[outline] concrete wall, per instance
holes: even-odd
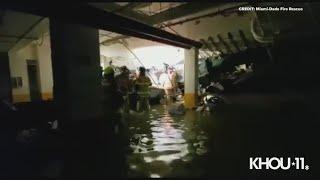
[[[14,77],[22,77],[22,87],[12,89],[13,101],[14,102],[23,102],[30,101],[29,88],[29,83],[26,60],[28,59],[37,60],[37,56],[36,47],[34,44],[31,43],[29,44],[23,48],[19,49],[11,49],[9,52],[9,60],[11,76]]]
[[[46,100],[48,99],[52,99],[53,85],[52,69],[51,58],[51,57],[50,36],[45,36],[42,44],[40,45],[42,46],[37,46],[37,51],[39,67],[40,75],[40,79],[42,99]]]
[[[25,46],[21,48],[17,49],[18,48],[12,48],[9,52],[9,60],[11,77],[22,77],[22,82],[23,86],[19,88],[13,88],[12,90],[13,102],[26,102],[30,101],[29,84],[26,59],[27,60],[29,59],[38,61],[39,73],[39,78],[41,91],[42,99],[46,100],[52,98],[52,86],[53,82],[52,78],[51,55],[50,44],[49,37],[45,36],[41,44],[37,44],[42,40],[35,42],[31,42]]]

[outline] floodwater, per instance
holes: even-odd
[[[158,105],[152,107],[148,113],[140,114],[132,114],[128,116],[129,140],[131,152],[127,155],[128,171],[128,177],[196,177],[204,175],[203,169],[195,163],[196,160],[208,153],[207,142],[208,139],[207,134],[204,130],[204,127],[207,120],[207,116],[194,111],[187,111],[185,115],[170,115],[168,112],[168,106],[162,105]]]
[[[258,177],[262,175],[279,175],[284,177],[305,174],[310,174],[318,172],[311,169],[307,172],[295,171],[255,171],[249,169],[249,157],[294,157],[298,155],[305,157],[307,162],[318,156],[317,150],[313,146],[313,142],[309,137],[316,137],[316,132],[315,127],[318,127],[315,115],[307,108],[298,103],[272,105],[268,107],[264,106],[235,106],[229,105],[223,106],[212,113],[206,112],[198,112],[194,110],[189,110],[183,115],[170,115],[168,112],[168,106],[162,105],[152,106],[150,112],[142,114],[131,113],[125,117],[128,127],[129,151],[126,155],[127,171],[127,177],[209,177]],[[303,119],[309,123],[301,123]]]
[[[97,177],[127,177],[131,178],[140,177],[144,178],[155,177],[180,177],[185,178],[208,177],[251,177],[255,179],[267,175],[282,177],[307,177],[320,176],[318,169],[319,149],[317,145],[319,134],[320,119],[318,107],[297,101],[282,102],[270,104],[259,102],[250,106],[250,98],[243,98],[243,104],[224,104],[218,107],[212,113],[189,110],[183,115],[169,115],[169,106],[159,105],[152,106],[150,111],[145,113],[137,113],[123,114],[124,126],[116,126],[120,129],[113,130],[114,121],[106,121],[107,143],[96,143],[93,139],[100,136],[95,125],[90,126],[90,122],[83,122],[78,126],[80,130],[85,129],[86,131],[75,131],[76,137],[79,141],[66,141],[73,142],[72,146],[65,149],[65,137],[60,135],[47,136],[30,145],[13,143],[12,150],[5,149],[0,155],[3,160],[0,169],[0,175],[18,176],[33,176],[39,173],[51,178],[62,176]],[[249,170],[249,157],[280,157],[287,158],[303,157],[307,166],[311,167],[307,170],[291,170],[283,171]],[[74,151],[64,151],[70,148]],[[3,147],[8,144],[2,143]],[[117,121],[120,116],[116,116]]]

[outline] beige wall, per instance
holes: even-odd
[[[39,67],[41,89],[42,99],[47,100],[45,99],[50,99],[52,98],[53,86],[52,68],[51,59],[51,53],[50,40],[50,36],[45,36],[43,42],[40,46],[37,46],[37,51]]]
[[[9,51],[9,58],[11,77],[22,77],[23,85],[21,88],[12,88],[13,102],[25,102],[30,101],[29,84],[27,69],[27,65],[26,60],[30,59],[38,61],[40,86],[42,98],[45,99],[52,99],[52,87],[53,83],[52,76],[51,57],[50,40],[48,36],[43,36],[45,37],[40,45],[41,40],[37,41],[30,42],[30,43],[23,47],[18,49],[14,48]]]
[[[11,49],[9,52],[9,56],[10,72],[12,77],[22,77],[22,84],[23,86],[19,88],[14,88],[12,89],[13,101],[15,102],[28,101],[30,100],[29,91],[29,82],[28,84],[29,78],[28,80],[27,65],[26,60],[29,59],[35,60],[37,59],[36,48],[34,44],[31,43],[29,44],[23,48],[19,49]]]

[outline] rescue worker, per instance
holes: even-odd
[[[113,65],[113,61],[111,59],[109,62],[109,67],[112,67],[110,68],[114,69],[117,68]]]
[[[169,73],[168,71],[169,76],[172,86],[172,97],[170,97],[174,100],[175,100],[177,89],[177,85],[178,87],[177,82],[177,73],[173,67],[171,67],[168,69]]]
[[[131,90],[132,83],[131,82],[129,78],[130,73],[129,69],[125,66],[123,66],[120,68],[120,72],[122,72],[117,76],[116,77],[117,88],[118,90],[121,94],[124,100],[124,104],[123,108],[124,112],[129,112],[129,101],[128,94]]]
[[[112,90],[110,89],[114,87],[115,87],[116,83],[115,85],[114,73],[115,73],[112,67],[110,66],[109,66],[103,70],[103,78],[102,85],[105,87],[111,87],[107,89],[109,89]]]
[[[153,85],[149,77],[146,76],[146,70],[144,67],[140,67],[138,76],[135,81],[134,83],[135,85],[135,89],[137,93],[138,97],[137,108],[138,113],[144,109],[148,110],[150,109],[149,100],[150,93],[149,86]]]
[[[103,102],[103,114],[104,118],[100,121],[99,128],[101,139],[101,149],[99,153],[99,160],[101,157],[101,161],[98,163],[102,163],[104,167],[109,167],[118,166],[119,160],[111,161],[112,157],[122,157],[124,152],[123,147],[128,147],[127,134],[127,127],[123,116],[119,111],[122,106],[124,101],[121,94],[118,90],[117,85],[114,74],[115,74],[114,69],[110,66],[104,69],[102,85],[103,95],[102,104]],[[108,145],[112,142],[113,149]]]
[[[176,80],[175,82],[176,76],[175,74],[174,74],[172,69],[166,66],[164,70],[164,73],[161,74],[160,79],[159,77],[162,86],[165,91],[165,100],[166,104],[171,103],[172,100],[175,94],[176,84]]]
[[[104,111],[105,117],[109,117],[107,118],[111,121],[106,123],[111,123],[111,127],[115,127],[115,131],[118,131],[119,125],[121,125],[121,116],[118,112],[119,108],[123,105],[123,99],[121,93],[117,90],[117,86],[114,75],[114,71],[112,67],[108,66],[110,67],[105,68],[104,71],[102,84],[103,94],[103,101]]]

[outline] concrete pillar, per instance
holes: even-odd
[[[185,85],[184,86],[184,103],[186,108],[192,108],[196,106],[197,102],[198,76],[198,56],[199,50],[195,48],[191,48],[193,49],[186,49],[185,52],[184,72]]]
[[[51,51],[53,72],[53,90],[54,100],[58,114],[59,126],[61,125],[65,143],[64,148],[66,153],[66,158],[65,173],[69,175],[75,175],[94,176],[97,168],[97,152],[99,151],[100,143],[99,135],[100,121],[102,117],[102,113],[101,92],[102,94],[99,44],[98,29],[91,28],[75,24],[69,24],[54,20],[50,20]]]
[[[64,114],[72,121],[79,121],[102,116],[101,115],[101,85],[99,41],[98,31],[99,30],[79,25],[63,23],[51,20],[50,24],[52,67],[53,65],[54,93],[54,99],[57,104],[59,104],[61,110],[65,111]]]
[[[0,100],[4,99],[10,102],[12,101],[11,79],[10,74],[9,60],[8,53],[6,52],[0,52]]]

